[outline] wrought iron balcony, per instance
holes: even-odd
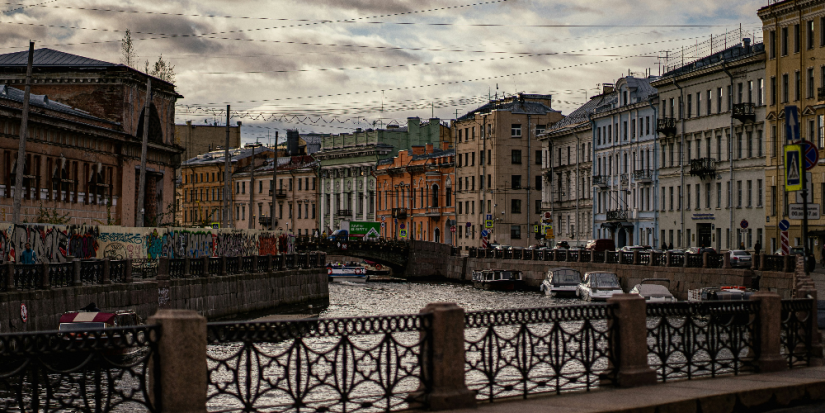
[[[716,160],[713,158],[700,158],[696,159],[690,159],[690,175],[694,176],[698,176],[701,178],[705,178],[714,177],[716,174]]]
[[[628,184],[629,182],[629,175],[625,173],[626,174],[620,174],[620,180],[622,184]]]
[[[594,176],[593,179],[593,184],[602,187],[607,187],[609,184],[610,177],[608,176],[600,175],[598,176]]]
[[[629,211],[625,210],[610,210],[606,212],[606,217],[608,221],[625,221],[629,219]]]
[[[657,132],[666,136],[675,136],[677,132],[676,124],[677,122],[676,118],[662,118],[657,120]]]
[[[825,87],[821,87],[819,88],[818,89],[818,101],[825,101]]]
[[[751,103],[740,103],[738,104],[734,104],[733,107],[732,117],[742,122],[751,122],[755,121],[755,104]]]
[[[287,194],[286,190],[284,189],[277,189],[275,194],[276,198],[286,198]],[[272,196],[273,191],[271,188],[269,191],[269,195]]]
[[[407,209],[405,208],[393,208],[392,211],[392,216],[393,218],[402,219],[406,219],[407,217]]]
[[[439,207],[427,207],[425,211],[424,215],[430,217],[439,217],[442,215],[441,208]]]
[[[338,209],[336,215],[341,216],[352,216],[353,214],[353,210],[347,209]]]
[[[651,182],[653,177],[653,170],[638,170],[634,171],[633,176],[634,181],[639,182]]]

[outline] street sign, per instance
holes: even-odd
[[[399,228],[403,230],[404,229],[406,229],[406,225],[405,223],[401,223],[399,227]]]
[[[485,238],[488,237],[489,233],[486,229],[481,231],[481,236]]]
[[[781,231],[787,231],[790,227],[790,223],[788,220],[784,219],[779,223],[779,227]]]
[[[385,222],[386,221],[386,217],[384,215],[382,218],[382,222]]]
[[[451,226],[451,232],[454,233],[456,232],[456,228],[455,226]]]
[[[493,228],[493,220],[486,220],[485,223],[485,227],[488,228]]]
[[[785,181],[786,191],[790,192],[794,191],[798,191],[802,189],[802,149],[800,145],[785,145],[785,156],[784,160],[785,176]]]
[[[807,195],[808,203],[811,204],[814,202],[813,189],[814,187],[812,173],[810,172],[806,172],[806,186],[808,191]],[[796,203],[800,204],[804,203],[804,199],[802,195],[802,191],[796,191]]]
[[[491,214],[487,214],[486,216],[486,220],[493,220],[493,215]]]
[[[28,313],[27,306],[23,303],[21,303],[20,308],[20,312],[21,322],[26,323],[28,319]]]
[[[743,229],[747,229],[749,224],[747,220],[742,220],[740,223],[740,227]]]
[[[552,227],[547,227],[545,230],[545,239],[553,239],[554,237],[554,231]]]
[[[551,220],[552,218],[551,212],[547,211],[545,212],[544,213],[543,218],[546,220]]]
[[[408,237],[407,236],[407,230],[405,229],[401,229],[399,232],[399,237],[404,238]]]
[[[781,241],[781,247],[783,254],[784,255],[788,255],[790,250],[789,243],[789,236],[787,231],[782,231],[780,235]]]
[[[789,204],[789,219],[800,220],[804,219],[804,204]],[[821,213],[820,204],[808,204],[808,220],[813,219],[817,220],[820,219]]]
[[[806,170],[811,170],[818,164],[819,158],[819,154],[818,150],[815,145],[810,142],[805,141],[804,144],[805,166]]]
[[[533,232],[535,233],[539,233],[539,227],[540,229],[539,225],[534,225],[533,228]]]
[[[383,223],[382,221],[381,226],[382,229],[386,227],[386,223],[384,221]]]
[[[796,141],[800,140],[800,128],[798,108],[797,106],[785,106],[785,117],[786,137],[786,141]]]

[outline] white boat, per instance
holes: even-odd
[[[512,291],[522,286],[523,280],[521,271],[490,269],[486,270],[473,271],[472,278],[474,287],[487,290],[491,290]]]
[[[637,294],[644,298],[648,302],[674,302],[678,301],[672,294],[666,286],[653,283],[656,282],[667,283],[668,287],[671,280],[663,278],[647,278],[649,279],[644,279],[631,290],[628,294]]]
[[[575,297],[577,293],[577,288],[581,281],[581,275],[579,271],[569,268],[552,268],[547,271],[546,277],[539,288],[548,296],[566,296]]]
[[[354,265],[331,265],[327,266],[329,281],[365,282],[369,280],[369,276],[367,275],[367,271],[365,267]]]
[[[577,294],[582,300],[587,301],[596,300],[601,301],[605,301],[610,298],[615,294],[623,294],[617,275],[609,272],[589,272],[585,274],[584,279],[577,289]]]

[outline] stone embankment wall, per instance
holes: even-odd
[[[243,274],[167,280],[151,280],[109,284],[0,293],[0,333],[51,330],[57,329],[60,317],[64,312],[80,309],[93,302],[103,311],[133,309],[145,320],[160,308],[193,310],[211,320],[237,316],[252,312],[263,311],[283,306],[328,299],[328,280],[325,268],[277,271],[268,273]],[[26,304],[28,311],[28,320],[24,324],[21,319],[21,304]]]
[[[670,290],[679,300],[686,300],[688,290],[711,286],[741,285],[751,286],[754,279],[759,277],[760,290],[775,292],[783,298],[790,298],[794,289],[794,273],[783,272],[752,271],[748,269],[721,269],[628,265],[580,262],[529,261],[506,259],[455,257],[440,258],[443,273],[446,278],[459,281],[470,281],[473,271],[485,269],[509,269],[521,271],[528,287],[538,288],[550,268],[566,267],[576,269],[583,274],[592,271],[604,271],[615,272],[619,277],[624,290],[629,291],[644,278],[665,278],[671,280]]]

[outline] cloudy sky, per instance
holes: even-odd
[[[175,65],[178,91],[186,98],[179,101],[178,122],[224,122],[226,104],[232,104],[233,121],[242,120],[244,142],[288,129],[336,133],[393,122],[404,123],[408,116],[452,118],[480,105],[492,94],[553,93],[554,107],[567,114],[598,90],[598,84],[612,82],[629,71],[642,76],[648,69],[656,76],[663,61],[656,56],[678,56],[686,46],[686,58],[708,54],[711,35],[717,49],[724,46],[725,34],[742,27],[746,37],[762,38],[756,13],[768,0],[719,1],[715,0],[590,0],[546,1],[538,0],[434,0],[400,1],[380,0],[230,1],[36,0],[4,4],[0,24],[0,53],[25,49],[30,38],[38,45],[115,63],[121,62],[120,41],[126,28],[132,31],[140,61],[155,62],[160,55]],[[739,38],[738,33],[727,36],[731,43]]]

